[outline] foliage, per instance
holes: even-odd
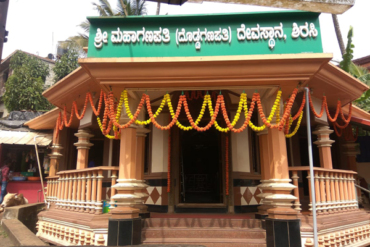
[[[123,16],[144,15],[148,12],[146,12],[145,0],[117,0],[117,8],[115,9],[112,8],[108,0],[99,0],[98,3],[92,3],[95,10],[97,10],[100,16]],[[78,26],[84,31],[77,36],[70,37],[69,40],[79,40],[77,43],[81,45],[81,47],[87,46],[89,35],[90,23],[86,20],[78,25]]]
[[[56,82],[60,80],[79,67],[78,60],[79,54],[78,50],[77,50],[72,47],[68,47],[66,53],[56,60],[55,66],[53,69],[55,75],[54,78],[54,82]]]
[[[356,78],[367,85],[370,86],[370,74],[367,69],[357,65],[352,62],[353,56],[353,48],[355,47],[352,43],[353,32],[353,28],[351,27],[350,27],[347,38],[348,38],[348,40],[345,54],[343,55],[343,59],[340,63],[340,67],[345,71],[349,73]],[[370,90],[369,90],[364,93],[363,93],[361,97],[355,101],[355,104],[361,108],[366,111],[370,111]]]
[[[5,85],[4,102],[6,107],[9,111],[20,110],[47,110],[51,109],[51,104],[42,95],[44,88],[44,83],[46,78],[49,74],[49,66],[41,60],[20,51],[17,51],[12,57],[10,63],[10,69],[14,72],[8,79]]]

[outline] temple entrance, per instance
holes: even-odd
[[[190,131],[180,131],[180,141],[181,145],[180,150],[180,198],[179,203],[198,203],[202,204],[213,203],[223,203],[222,182],[222,171],[221,138],[221,133],[214,128],[212,128],[205,132],[199,132],[194,130]],[[204,122],[203,126],[208,123]]]

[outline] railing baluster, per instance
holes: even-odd
[[[89,213],[90,211],[91,195],[91,181],[92,183],[91,178],[91,174],[93,173],[89,172],[87,174],[87,184],[86,201],[86,208],[85,213]]]
[[[103,177],[103,171],[99,170],[101,171],[98,171],[97,181],[98,179],[97,186],[97,199],[96,206],[95,210],[96,210],[95,214],[102,214],[102,187]]]
[[[75,172],[73,175],[73,191],[72,202],[72,206],[71,210],[75,210],[76,203],[77,193],[77,175]]]
[[[324,175],[325,180],[326,198],[326,206],[328,210],[328,213],[331,214],[333,213],[332,206],[331,190],[329,189],[331,188],[330,183],[330,176],[329,172],[325,172]]]
[[[292,172],[293,176],[292,175],[293,184],[297,187],[294,190],[294,195],[296,198],[294,205],[294,209],[300,212],[302,210],[300,206],[301,206],[300,202],[299,193],[299,188],[298,181],[299,177],[298,176],[298,172],[296,171],[294,171]]]
[[[58,185],[58,193],[56,202],[57,204],[57,208],[60,208],[60,203],[62,191],[63,187],[64,189],[62,182],[62,177],[60,176],[59,175],[58,182],[59,180]]]
[[[341,172],[339,175],[339,183],[340,193],[340,197],[341,207],[342,211],[346,211],[345,208],[345,197],[344,190],[343,175]]]
[[[350,179],[351,183],[352,194],[353,208],[354,210],[358,209],[358,204],[356,199],[356,195],[355,180],[355,175],[353,174],[351,174],[351,181]]]
[[[335,189],[336,205],[337,211],[342,211],[341,207],[339,206],[341,206],[341,202],[340,202],[341,200],[339,188],[339,174],[337,173],[334,174],[335,178],[334,177],[335,185]]]
[[[318,214],[322,214],[323,212],[321,204],[320,188],[319,181],[319,177],[318,172],[314,171],[315,185],[315,195],[316,199],[317,211]]]
[[[77,176],[77,191],[76,206],[75,211],[79,211],[79,209],[81,206],[81,173],[79,172]]]
[[[307,176],[309,191],[309,211],[311,212],[311,216],[313,212],[312,209],[313,211],[312,206],[312,189],[310,175],[310,171],[308,171],[308,176]]]
[[[319,172],[320,186],[320,192],[321,206],[322,204],[321,209],[323,214],[327,214],[326,198],[325,189],[325,179],[324,172]]]
[[[86,201],[86,194],[85,196],[86,190],[86,174],[84,171],[81,175],[81,195],[80,199],[81,205],[80,203],[80,208],[79,212],[84,212],[84,209],[86,205],[85,203]]]
[[[53,197],[54,205],[57,201],[57,196],[59,184],[58,186],[58,180],[54,178],[53,180],[54,182],[54,193]]]
[[[68,178],[68,205],[67,210],[72,210],[72,190],[73,176],[71,173]]]
[[[96,171],[93,171],[92,180],[92,194],[91,192],[92,197],[91,202],[90,213],[95,213],[95,206],[94,206],[96,202],[97,190],[97,182],[96,177],[97,179],[97,175]]]
[[[110,209],[111,209],[115,208],[114,203],[115,205],[115,200],[114,202],[113,197],[116,193],[116,190],[113,188],[116,183],[117,175],[117,171],[112,171],[111,180],[111,187],[110,204]]]
[[[335,179],[334,174],[333,172],[329,172],[328,174],[330,183],[330,191],[331,201],[331,205],[332,211],[330,212],[335,213],[337,210],[336,206],[336,202],[335,185]]]

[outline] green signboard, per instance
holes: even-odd
[[[138,16],[125,18],[121,17],[88,17],[91,24],[88,51],[88,57],[177,57],[210,56],[246,55],[269,54],[321,53],[322,53],[322,45],[318,13],[295,11],[288,11],[284,12],[275,12],[232,14],[195,15],[179,16]]]

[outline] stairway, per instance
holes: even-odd
[[[208,247],[225,247],[229,246],[238,247],[266,247],[266,231],[261,228],[261,221],[256,219],[238,219],[216,218],[151,218],[143,220],[143,227],[142,236],[143,244],[187,244],[202,245]]]

